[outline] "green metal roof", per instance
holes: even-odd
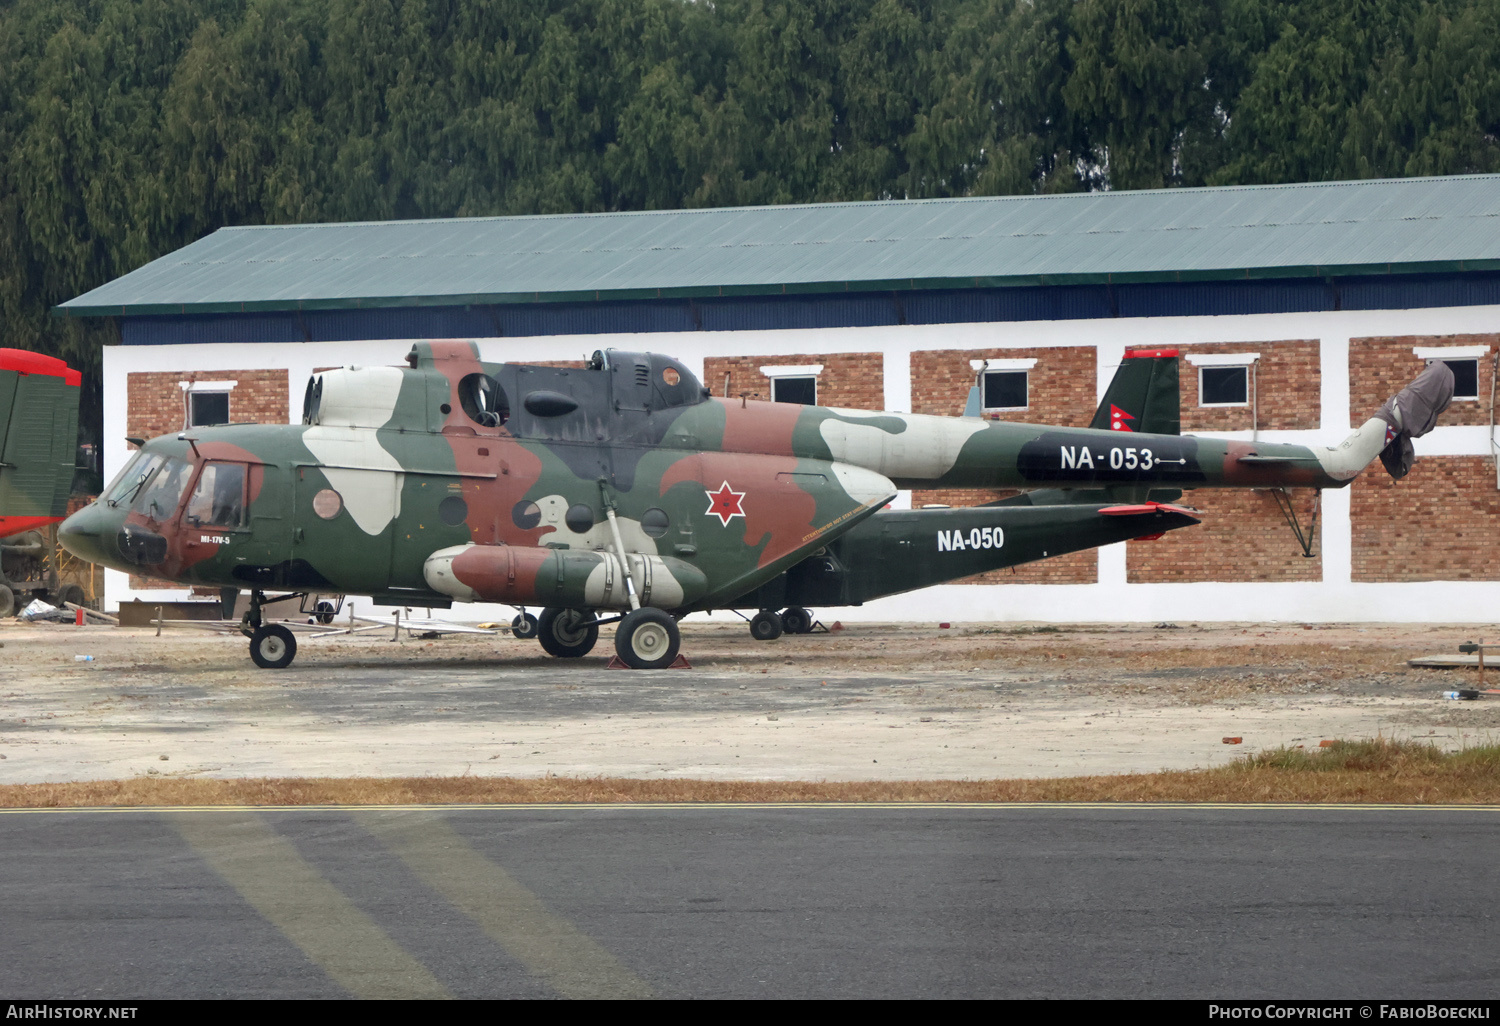
[[[1078,194],[614,213],[225,228],[56,308],[64,316],[164,314],[797,293],[1433,272],[1500,269],[1500,174],[1457,177]]]

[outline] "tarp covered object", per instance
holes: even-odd
[[[1451,401],[1455,385],[1453,371],[1442,360],[1431,360],[1420,375],[1383,405],[1374,415],[1388,425],[1386,445],[1379,456],[1389,475],[1398,480],[1408,475],[1415,458],[1411,439],[1429,433]]]

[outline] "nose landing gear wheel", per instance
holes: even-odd
[[[796,635],[808,634],[812,631],[813,621],[811,611],[801,607],[790,607],[781,613],[782,624],[786,633]]]
[[[770,641],[780,637],[783,632],[783,624],[781,616],[772,610],[761,610],[750,622],[750,633],[755,640],[762,641]]]
[[[315,605],[314,618],[318,624],[324,625],[328,625],[332,623],[334,619],[336,611],[334,606],[331,602],[321,601]]]
[[[514,637],[525,640],[537,637],[539,630],[539,622],[536,616],[526,613],[518,615],[512,620],[510,628]]]
[[[618,657],[633,669],[658,669],[667,667],[676,658],[680,645],[680,633],[676,622],[671,615],[661,610],[649,607],[643,607],[624,615],[616,632],[615,646]]]
[[[250,636],[250,656],[258,667],[276,669],[284,668],[291,664],[296,654],[296,640],[291,631],[280,624],[270,624],[256,629]]]
[[[538,640],[545,651],[554,656],[565,658],[576,658],[587,654],[597,642],[598,630],[596,619],[592,613],[574,609],[549,607],[544,609],[538,623]]]

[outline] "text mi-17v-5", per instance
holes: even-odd
[[[297,646],[288,628],[261,620],[268,592],[359,594],[393,605],[445,607],[454,601],[540,606],[539,641],[554,656],[580,656],[592,650],[601,624],[618,623],[615,651],[632,668],[666,667],[680,648],[677,619],[688,612],[729,608],[761,610],[759,636],[805,626],[807,604],[849,604],[1066,552],[1155,534],[1197,523],[1190,510],[1169,504],[1186,488],[1341,488],[1387,448],[1398,455],[1408,436],[1426,431],[1451,394],[1452,373],[1437,363],[1337,447],[1323,448],[1178,435],[1176,353],[1127,358],[1101,409],[1137,404],[1131,418],[1156,431],[1114,431],[1106,414],[1087,429],[714,398],[686,366],[664,355],[609,351],[574,369],[484,362],[472,341],[416,343],[405,367],[350,367],[316,374],[308,383],[301,425],[225,425],[147,440],[97,502],[70,517],[59,531],[65,546],[86,559],[143,576],[252,592],[244,627],[257,665],[288,666]],[[902,487],[1021,489],[1023,494],[999,504],[956,509],[884,510]]]

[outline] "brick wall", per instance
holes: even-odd
[[[1318,340],[1286,340],[1266,342],[1240,342],[1200,344],[1180,348],[1179,373],[1182,431],[1214,431],[1249,430],[1255,426],[1265,430],[1317,429],[1320,425],[1320,348]],[[1247,392],[1253,403],[1259,392],[1258,406],[1200,408],[1199,403],[1199,369],[1188,361],[1189,354],[1258,353],[1261,357],[1250,371],[1247,382]]]
[[[1350,339],[1351,428],[1362,424],[1387,400],[1421,372],[1424,363],[1411,352],[1414,347],[1433,347],[1485,345],[1491,347],[1492,355],[1478,361],[1478,401],[1454,401],[1439,419],[1439,425],[1487,425],[1490,420],[1490,394],[1493,371],[1493,351],[1500,339],[1496,334],[1470,335],[1365,337]]]
[[[238,383],[229,392],[229,418],[231,422],[286,424],[289,393],[289,372],[284,369],[269,370],[235,370],[204,372],[135,372],[127,374],[127,435],[146,439],[182,431],[184,423],[184,392],[178,383],[185,380],[232,380]],[[134,589],[175,588],[179,585],[131,575],[130,586]]]
[[[1320,581],[1322,577],[1321,516],[1314,536],[1313,557],[1304,557],[1291,529],[1280,514],[1271,493],[1262,491],[1205,489],[1184,493],[1183,504],[1203,510],[1202,524],[1177,530],[1157,540],[1127,542],[1127,580],[1131,583],[1240,582]],[[1316,493],[1310,489],[1295,489],[1290,492],[1298,520],[1306,531]]]
[[[1097,406],[1096,351],[1094,346],[1080,347],[918,351],[911,354],[912,412],[948,416],[961,416],[976,375],[969,361],[984,359],[1037,359],[1029,374],[1029,409],[997,413],[994,418],[1002,420],[1086,427]]]
[[[1089,347],[916,351],[911,356],[912,412],[945,416],[961,416],[976,375],[969,361],[984,359],[1037,359],[1028,377],[1028,410],[995,413],[994,417],[1000,420],[1086,427],[1097,406],[1096,349]],[[1075,584],[1097,582],[1097,552],[1090,549],[1013,568],[981,574],[955,582],[967,584],[1027,583]],[[1006,497],[1015,492],[968,489],[914,490],[912,498],[913,506],[936,503],[954,506],[973,506]]]
[[[289,372],[284,369],[268,370],[233,370],[189,373],[179,372],[136,372],[127,374],[127,434],[146,439],[183,430],[184,420],[184,393],[178,383],[187,380],[232,380],[238,383],[229,393],[229,418],[232,423],[286,423],[289,394]]]
[[[705,359],[703,384],[717,397],[725,396],[725,374],[729,375],[729,396],[738,396],[747,392],[751,398],[771,399],[771,380],[758,369],[763,366],[822,365],[823,369],[817,377],[817,404],[823,406],[833,406],[865,410],[881,410],[885,409],[883,354],[868,352],[809,355],[800,354],[765,356],[710,357]]]
[[[1357,582],[1392,582],[1461,580],[1500,581],[1500,498],[1493,461],[1486,456],[1431,456],[1418,459],[1409,475],[1398,482],[1390,479],[1378,462],[1365,470],[1351,487],[1352,579]]]

